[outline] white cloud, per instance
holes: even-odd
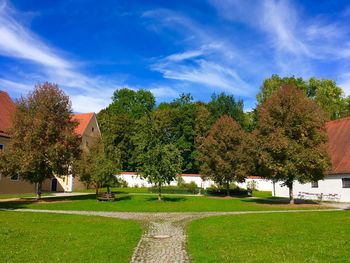
[[[156,98],[165,98],[169,99],[175,98],[179,95],[177,91],[171,88],[167,87],[155,87],[157,88],[153,88],[149,89]]]
[[[350,73],[346,73],[341,75],[338,81],[338,85],[344,90],[345,94],[349,96],[350,94]]]
[[[34,34],[20,24],[12,15],[16,13],[14,9],[10,7],[6,1],[0,1],[0,53],[6,56],[15,57],[32,61],[46,66],[58,68],[68,68],[72,67],[71,63],[61,58],[54,53],[56,52],[46,45]]]
[[[85,112],[98,111],[106,106],[110,102],[110,98],[114,89],[112,88],[118,85],[114,81],[100,77],[93,77],[82,74],[76,64],[58,53],[61,53],[48,45],[28,28],[19,22],[20,15],[6,0],[0,1],[0,55],[28,61],[36,65],[36,72],[26,72],[26,77],[22,79],[23,83],[19,83],[15,76],[0,79],[0,85],[20,92],[29,91],[36,84],[46,80],[56,83],[65,90],[67,94],[71,97],[74,110],[78,112]],[[19,76],[24,74],[17,72]],[[100,91],[103,87],[103,92]]]
[[[240,75],[239,68],[250,63],[247,59],[247,55],[243,56],[238,52],[233,42],[229,39],[217,34],[212,30],[196,23],[195,21],[183,15],[173,11],[164,9],[148,11],[143,13],[143,17],[150,19],[154,19],[156,24],[152,23],[152,31],[156,25],[157,32],[161,32],[163,28],[178,31],[184,38],[182,45],[185,51],[171,54],[162,58],[158,58],[152,61],[151,69],[161,73],[165,79],[177,80],[183,82],[201,84],[214,90],[231,92],[237,95],[243,95],[252,94],[252,88]]]

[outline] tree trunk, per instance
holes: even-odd
[[[99,193],[99,189],[98,184],[95,184],[95,189],[96,197]]]
[[[37,200],[40,200],[41,199],[42,189],[42,182],[38,182],[37,184],[36,182],[36,188]]]
[[[230,188],[229,181],[227,181],[226,184],[226,195],[229,196],[230,196]]]
[[[293,188],[293,182],[288,186],[289,190],[289,202],[290,204],[294,204]]]
[[[107,185],[107,193],[110,193],[110,187],[111,186]]]
[[[159,182],[158,187],[158,201],[161,201],[161,185]]]

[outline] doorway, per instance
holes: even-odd
[[[57,190],[57,184],[58,182],[56,178],[53,178],[51,182],[51,190],[52,192],[56,192]]]

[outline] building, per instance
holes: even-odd
[[[91,145],[95,139],[101,137],[101,134],[95,113],[85,113],[81,114],[74,114],[73,119],[79,123],[75,130],[76,134],[81,137],[81,147],[83,151],[87,151],[89,144]],[[11,141],[8,132],[12,124],[12,119],[15,109],[15,105],[7,93],[3,91],[0,91],[0,151],[6,151],[6,145]],[[87,188],[77,177],[70,176],[56,177],[43,182],[43,191],[62,192],[64,191],[69,192]],[[35,185],[23,180],[19,177],[15,175],[11,177],[4,177],[0,175],[0,194],[12,194],[35,193]]]
[[[324,179],[317,182],[314,182],[302,184],[295,182],[293,188],[295,198],[326,200],[333,201],[350,202],[350,117],[344,118],[328,122],[326,126],[328,137],[328,147],[332,163],[332,170],[326,175]],[[281,185],[281,183],[276,183],[274,189],[273,196],[289,197],[289,192],[287,187]]]
[[[76,127],[75,132],[76,134],[81,137],[81,147],[83,152],[88,150],[89,145],[91,146],[97,138],[101,138],[101,134],[95,113],[84,113],[80,114],[73,114],[73,120],[75,120],[80,124]],[[56,176],[50,180],[46,180],[43,185],[43,190],[50,192],[69,192],[86,189],[88,187],[80,181],[78,177],[74,177],[71,175],[60,177]]]
[[[12,117],[14,113],[15,109],[14,103],[6,92],[0,90],[0,151],[6,151],[6,146],[10,141],[10,137],[8,132],[12,125]],[[8,177],[1,176],[0,172],[0,194],[6,194],[27,193],[31,193],[35,192],[35,186],[28,182],[23,180],[15,175]]]

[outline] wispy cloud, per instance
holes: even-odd
[[[313,61],[321,61],[340,60],[349,57],[349,29],[347,25],[336,22],[324,15],[308,17],[295,1],[281,0],[271,0],[261,1],[247,0],[243,1],[235,0],[209,0],[212,5],[217,9],[219,15],[229,21],[236,23],[242,23],[259,32],[265,37],[269,46],[273,52],[274,61],[278,66],[280,71],[275,73],[300,75],[305,77],[311,75],[315,72],[311,65]]]
[[[0,78],[0,84],[5,87],[11,88],[20,92],[29,91],[28,87],[33,87],[36,83],[48,80],[59,84],[71,96],[73,107],[75,111],[98,111],[102,108],[107,106],[113,91],[117,84],[110,80],[99,77],[92,77],[81,73],[75,62],[66,58],[60,54],[61,52],[49,46],[41,39],[29,29],[19,22],[18,18],[20,15],[8,2],[4,0],[0,2],[0,55],[23,60],[34,64],[38,67],[36,74],[27,74],[33,76],[22,80],[20,84],[14,75],[12,79]],[[104,92],[99,92],[102,87]]]
[[[162,9],[158,10],[153,10],[145,12],[143,16],[150,19],[155,19],[151,25],[153,30],[157,26],[157,32],[161,31],[163,28],[176,31],[183,37],[183,51],[175,53],[159,58],[152,62],[150,68],[161,73],[165,79],[176,80],[196,84],[200,84],[215,91],[224,91],[245,96],[252,92],[253,88],[241,77],[237,65],[247,62],[245,59],[239,56],[233,43],[229,43],[226,39],[214,34],[210,28],[206,28],[184,15],[170,10]]]

